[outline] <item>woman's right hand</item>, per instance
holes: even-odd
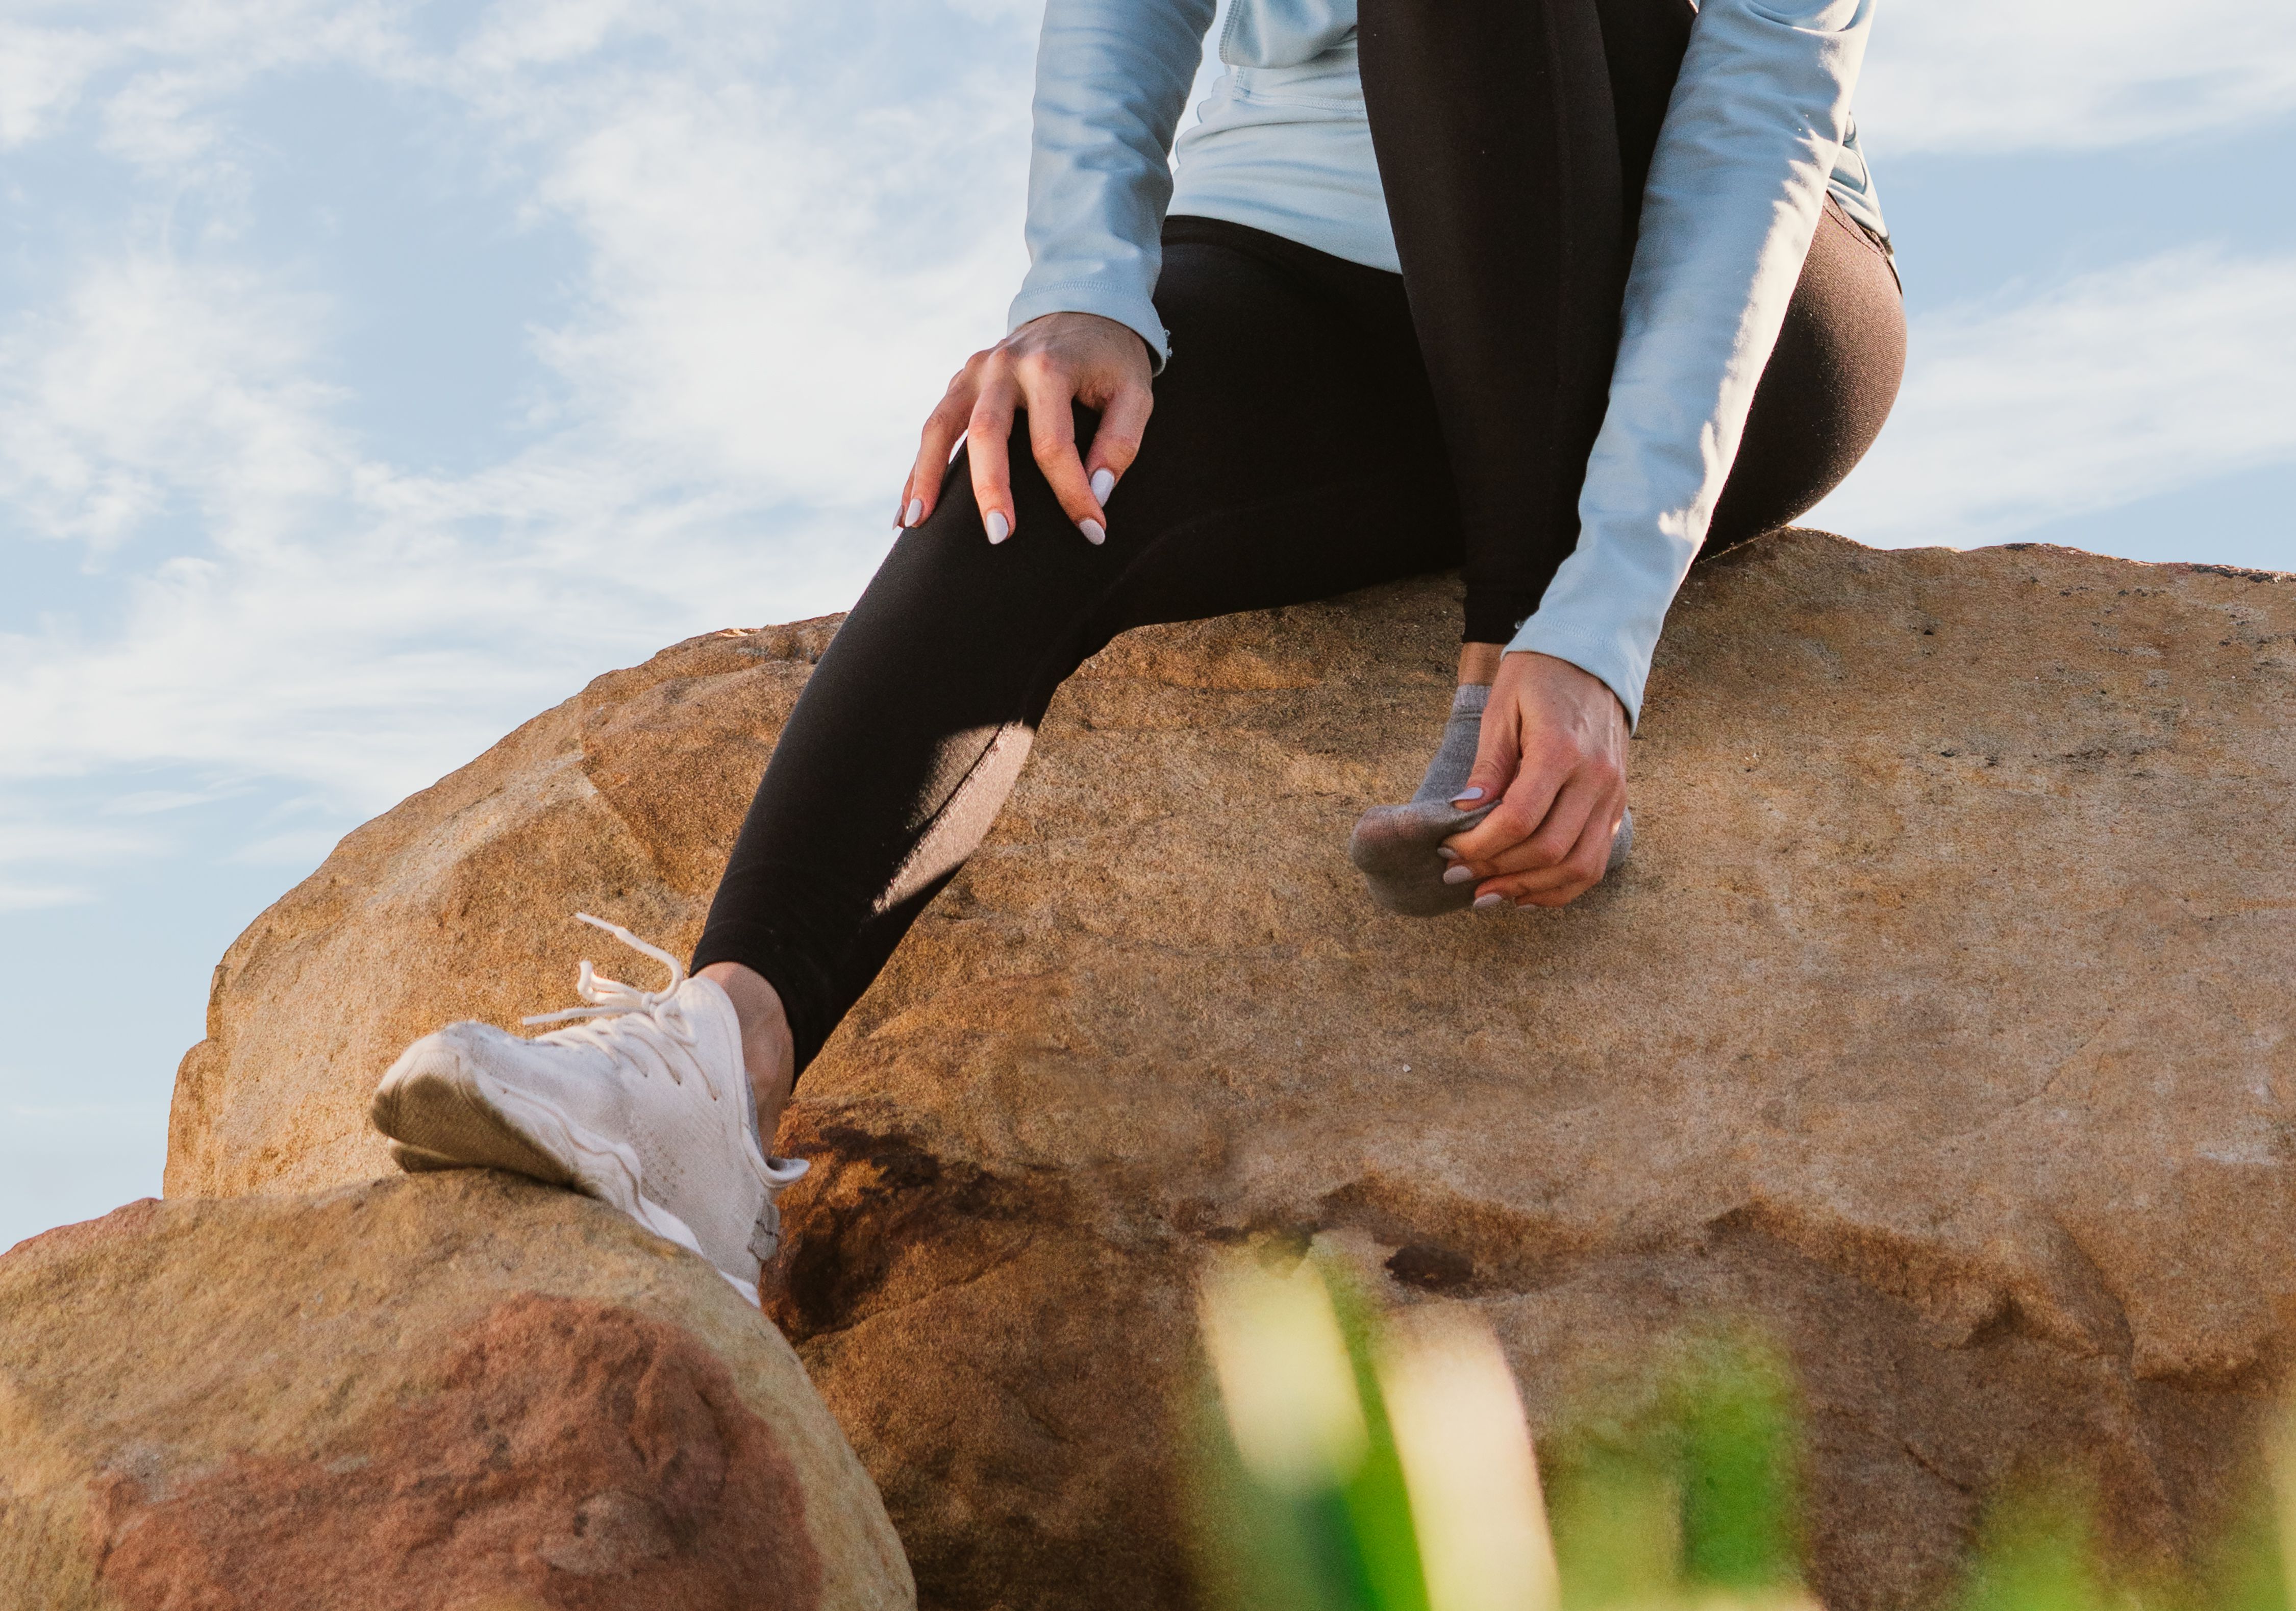
[[[1092,314],[1061,312],[1039,316],[969,359],[924,425],[919,452],[902,494],[898,524],[914,528],[930,514],[939,500],[949,460],[960,439],[968,445],[972,489],[991,544],[1002,542],[1017,526],[1006,446],[1017,409],[1027,409],[1033,456],[1071,522],[1095,545],[1106,540],[1108,497],[1136,456],[1152,405],[1149,350],[1140,336],[1122,324]],[[1098,412],[1101,423],[1086,453],[1078,456],[1071,404]]]

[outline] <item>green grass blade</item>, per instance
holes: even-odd
[[[1369,1442],[1364,1460],[1344,1489],[1344,1506],[1367,1611],[1430,1611],[1423,1567],[1411,1514],[1409,1496],[1389,1411],[1376,1370],[1380,1319],[1366,1295],[1338,1264],[1325,1260],[1322,1268],[1341,1325],[1362,1408]]]

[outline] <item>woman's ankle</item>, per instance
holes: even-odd
[[[760,974],[741,964],[722,961],[702,968],[698,975],[720,986],[734,1007],[740,1024],[745,1068],[754,1095],[760,1143],[769,1150],[783,1111],[790,1098],[794,1079],[793,1040],[778,991]]]
[[[1459,660],[1458,682],[1460,686],[1488,686],[1495,682],[1506,647],[1502,644],[1469,642],[1463,644]]]

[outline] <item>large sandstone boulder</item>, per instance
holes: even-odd
[[[1883,553],[1792,532],[1703,568],[1677,605],[1634,754],[1638,842],[1628,868],[1571,909],[1410,921],[1378,913],[1342,858],[1355,813],[1408,792],[1447,703],[1456,592],[1436,579],[1314,606],[1128,635],[1062,692],[1007,815],[808,1076],[780,1142],[813,1159],[771,1306],[879,1484],[932,1607],[1182,1606],[1168,1391],[1189,1362],[1189,1280],[1208,1245],[1251,1238],[1352,1251],[1393,1301],[1474,1303],[1496,1324],[1540,1418],[1670,1326],[1714,1311],[1758,1318],[1793,1352],[1808,1390],[1819,1584],[1837,1611],[1913,1605],[1949,1566],[1989,1485],[2022,1462],[2069,1455],[2092,1466],[2122,1536],[2176,1550],[2211,1522],[2251,1423],[2296,1343],[2296,1054],[2287,988],[2296,960],[2296,578],[2120,562],[2051,547]],[[832,621],[698,638],[607,678],[357,834],[236,942],[217,972],[209,1038],[185,1058],[175,1103],[168,1191],[234,1194],[357,1179],[386,1167],[363,1118],[366,1091],[405,1040],[463,1014],[503,1021],[567,1003],[588,909],[679,946],[691,942],[754,778]]]
[[[0,1260],[0,1608],[41,1611],[896,1611],[915,1604],[906,1563],[876,1492],[783,1340],[709,1267],[590,1201],[497,1175],[472,1172],[348,1187],[322,1196],[141,1204],[27,1242]]]

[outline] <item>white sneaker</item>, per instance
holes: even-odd
[[[581,913],[576,916],[670,968],[669,988],[652,994],[595,974],[588,959],[581,962],[578,991],[588,1006],[524,1020],[527,1024],[588,1020],[528,1040],[481,1023],[460,1022],[414,1042],[390,1068],[373,1097],[370,1115],[403,1169],[416,1171],[468,1167],[496,1167],[576,1189],[617,1207],[658,1234],[701,1253],[754,1304],[760,1266],[779,1250],[777,1193],[808,1171],[808,1163],[766,1156],[758,1139],[737,1017],[726,993],[712,981],[689,977],[676,958],[615,925]]]

